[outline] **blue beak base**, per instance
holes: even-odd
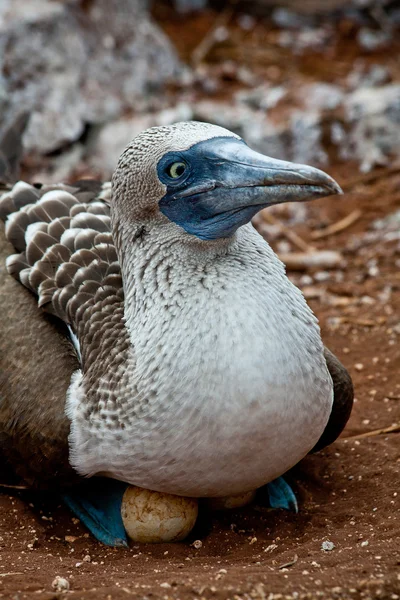
[[[264,208],[276,204],[294,201],[299,202],[331,195],[342,193],[338,184],[328,175],[319,169],[270,158],[252,150],[240,139],[232,137],[217,137],[196,144],[187,150],[180,152],[169,152],[159,161],[157,170],[160,181],[166,186],[166,193],[159,203],[160,211],[171,220],[183,228],[186,232],[204,240],[212,240],[232,236],[239,227],[250,221],[255,214]],[[175,178],[170,177],[171,165],[178,165],[183,172]]]

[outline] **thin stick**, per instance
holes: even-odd
[[[342,188],[345,192],[349,192],[356,186],[360,184],[367,184],[371,183],[377,179],[386,176],[394,175],[400,172],[400,163],[397,162],[389,167],[384,168],[376,169],[368,173],[361,174],[347,181],[343,182]]]
[[[316,251],[312,252],[303,252],[281,253],[278,254],[279,257],[289,270],[301,271],[313,268],[328,269],[335,268],[339,266],[343,260],[341,254],[335,251]]]
[[[4,488],[22,490],[28,490],[29,488],[28,486],[20,485],[12,485],[10,484],[0,483],[0,487]]]
[[[298,556],[299,555],[295,554],[292,560],[277,567],[279,568],[277,569],[281,569],[290,567],[294,565],[298,560]]]
[[[372,327],[381,324],[376,321],[368,319],[360,319],[352,318],[345,316],[340,316],[339,319],[341,323],[348,323],[365,327]],[[357,302],[359,300],[354,298],[353,297],[353,302]]]
[[[290,241],[299,249],[303,252],[308,252],[310,253],[315,251],[315,247],[309,244],[304,240],[297,234],[289,229],[280,221],[272,215],[266,210],[261,210],[260,215],[263,221],[278,227],[282,234]]]
[[[352,225],[360,218],[362,214],[361,210],[357,209],[352,212],[342,219],[323,229],[319,231],[315,231],[311,233],[312,240],[315,240],[327,237],[335,234],[344,230],[348,228]]]
[[[205,59],[212,48],[216,42],[216,33],[219,28],[227,25],[229,22],[233,14],[232,8],[228,8],[221,13],[217,18],[213,26],[206,34],[197,46],[196,46],[191,55],[191,62],[193,66],[197,66]]]
[[[345,438],[343,439],[352,440],[360,439],[364,438],[376,436],[383,434],[388,433],[400,432],[400,423],[399,423],[388,427],[371,431]]]
[[[4,577],[14,575],[22,575],[25,573],[19,572],[10,572],[6,573],[0,573],[0,577]]]

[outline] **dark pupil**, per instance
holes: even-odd
[[[175,177],[177,176],[179,177],[183,174],[185,170],[185,167],[182,163],[175,168],[173,172]],[[170,174],[172,174],[172,169],[170,169]]]

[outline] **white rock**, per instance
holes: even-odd
[[[143,101],[148,104],[149,98],[159,92],[164,82],[179,74],[180,63],[174,48],[167,37],[150,17],[147,0],[93,0],[85,7],[76,0],[68,2],[53,2],[49,0],[0,0],[0,70],[3,74],[0,89],[0,127],[12,121],[23,111],[32,112],[24,139],[24,146],[27,151],[47,153],[77,140],[83,133],[87,124],[99,124],[117,118],[129,110],[137,109],[138,102]]]
[[[56,576],[52,583],[52,587],[55,591],[60,592],[68,591],[70,589],[70,585],[67,579],[64,578],[59,576]]]

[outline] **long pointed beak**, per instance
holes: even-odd
[[[187,153],[189,160],[195,157],[196,169],[194,168],[184,184],[171,189],[160,203],[161,210],[170,218],[192,233],[204,239],[212,239],[231,236],[237,228],[249,221],[259,210],[272,205],[293,201],[299,202],[342,193],[340,186],[327,174],[317,168],[276,159],[263,155],[251,149],[241,140],[231,137],[209,139],[192,147]]]
[[[216,138],[212,145],[212,152],[205,151],[204,161],[207,168],[203,169],[203,177],[199,177],[194,185],[190,185],[186,190],[182,190],[173,195],[176,199],[221,188],[226,189],[237,190],[237,200],[234,204],[246,202],[265,205],[269,205],[292,201],[302,201],[342,193],[341,189],[337,182],[326,173],[316,168],[268,157],[249,148],[243,141],[232,138]],[[244,188],[257,188],[248,190],[248,195]]]
[[[241,154],[241,161],[232,160],[221,166],[221,177],[216,179],[216,187],[244,190],[250,187],[248,199],[251,203],[251,195],[258,205],[258,193],[260,203],[269,205],[292,201],[297,202],[342,193],[341,189],[337,182],[326,173],[314,167],[289,162],[264,156],[244,146],[244,150]],[[254,188],[255,195],[250,191]]]

